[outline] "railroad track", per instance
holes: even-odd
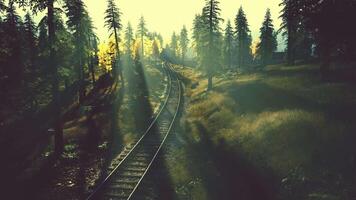
[[[133,199],[139,186],[158,156],[176,120],[181,103],[181,92],[182,94],[181,84],[179,80],[168,64],[164,65],[168,76],[168,87],[167,96],[158,114],[141,138],[134,144],[127,146],[121,154],[114,161],[115,165],[109,168],[110,172],[103,182],[101,183],[87,199],[88,200],[94,200],[98,199],[109,200],[126,200]]]

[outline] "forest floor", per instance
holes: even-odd
[[[355,183],[356,149],[354,142],[356,138],[356,91],[354,84],[336,80],[325,82],[320,79],[318,65],[307,65],[289,66],[277,65],[267,67],[258,71],[220,75],[214,78],[214,89],[206,93],[207,81],[199,72],[187,67],[176,67],[186,83],[186,108],[176,134],[175,143],[168,145],[164,162],[177,199],[242,199],[288,199],[329,200],[356,199]]]
[[[125,91],[119,89],[121,97],[118,98],[120,102],[118,106],[118,111],[113,118],[112,106],[99,108],[99,109],[87,111],[88,108],[84,106],[77,110],[65,124],[64,128],[65,140],[65,151],[62,157],[52,169],[47,172],[49,177],[41,183],[41,189],[36,192],[36,199],[85,199],[92,188],[101,175],[102,171],[105,167],[106,160],[113,154],[120,152],[122,147],[130,143],[141,135],[135,124],[136,115],[143,115],[133,108],[130,92],[125,87]],[[148,98],[153,111],[158,107],[163,97],[162,95],[165,88],[165,76],[156,66],[148,64],[145,68],[146,82],[149,93]],[[113,123],[115,123],[115,141],[121,145],[118,147],[110,146],[109,140],[113,139],[111,134]],[[90,144],[88,137],[90,134],[94,135],[94,140],[97,148],[92,149],[87,145]],[[111,148],[119,148],[113,153]],[[94,96],[93,99],[98,99],[98,96]]]

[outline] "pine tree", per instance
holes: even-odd
[[[297,36],[298,24],[299,23],[301,23],[300,19],[300,15],[298,14],[297,1],[289,0],[283,0],[281,4],[279,5],[283,6],[282,13],[283,14],[279,17],[282,18],[281,30],[284,30],[283,35],[284,36],[286,36],[287,48],[287,62],[289,65],[293,65],[295,61],[296,57]]]
[[[180,34],[180,41],[181,55],[182,63],[184,64],[185,59],[188,48],[189,42],[188,32],[185,26],[183,26],[183,27]]]
[[[78,79],[80,83],[79,96],[79,100],[82,104],[85,96],[85,62],[87,54],[86,53],[86,46],[88,30],[88,25],[86,20],[87,14],[84,4],[82,0],[66,0],[66,6],[65,4],[66,14],[68,18],[67,24],[73,34],[75,47],[74,60],[76,63],[76,71]]]
[[[141,40],[141,59],[144,60],[144,38],[147,34],[148,31],[146,27],[146,23],[144,18],[142,15],[141,18],[140,18],[137,30],[137,32]]]
[[[20,16],[17,14],[15,6],[13,1],[9,1],[8,8],[7,6],[5,18],[3,24],[4,31],[3,42],[4,42],[2,51],[4,54],[5,61],[4,66],[4,75],[9,78],[5,82],[7,86],[7,90],[11,91],[12,90],[19,90],[22,85],[24,72],[24,69],[22,53],[22,48],[21,28],[22,24]]]
[[[63,137],[63,129],[61,119],[61,106],[60,101],[61,103],[60,97],[59,90],[60,92],[59,83],[59,76],[58,67],[56,61],[55,35],[56,35],[54,16],[55,12],[54,4],[55,0],[28,0],[23,4],[24,6],[29,5],[34,12],[36,13],[47,9],[47,22],[48,36],[49,54],[49,58],[48,60],[52,77],[52,96],[54,108],[53,115],[54,113],[55,145],[55,153],[58,155],[62,153],[64,148]]]
[[[225,64],[230,70],[232,68],[233,56],[233,51],[234,47],[233,45],[234,37],[233,28],[232,28],[230,20],[228,20],[227,25],[225,30],[224,41],[224,45],[223,52]]]
[[[274,29],[273,22],[271,18],[271,14],[269,9],[267,9],[264,21],[261,28],[260,29],[260,41],[257,46],[257,54],[260,58],[263,66],[264,66],[269,63],[272,57],[273,52],[277,49],[277,42],[276,35]]]
[[[206,34],[206,25],[203,19],[202,15],[196,15],[194,20],[193,23],[193,37],[192,35],[193,41],[193,46],[197,55],[198,62],[201,66],[203,62],[203,57],[204,45],[205,47],[206,43],[204,43],[203,39]]]
[[[219,7],[219,1],[215,0],[207,0],[202,12],[202,18],[206,25],[206,29],[203,34],[203,41],[206,42],[207,46],[206,54],[203,57],[203,64],[205,67],[206,73],[208,77],[208,90],[211,90],[213,86],[213,76],[217,70],[217,68],[220,64],[220,55],[221,57],[220,42],[221,37],[220,28],[220,24],[223,20],[220,16],[221,9]]]
[[[152,52],[153,56],[155,59],[159,58],[160,54],[160,52],[157,40],[155,38],[152,43]]]
[[[116,55],[116,60],[114,65],[113,72],[114,78],[118,77],[117,76],[117,73],[119,73],[121,80],[123,86],[124,82],[121,68],[120,70],[118,64],[120,64],[120,58],[119,39],[119,32],[122,28],[121,19],[121,13],[119,9],[116,5],[114,1],[115,0],[108,0],[107,3],[107,9],[105,13],[106,14],[105,19],[105,25],[111,33],[111,35],[114,34],[115,43]]]
[[[28,13],[24,16],[23,31],[23,55],[25,70],[25,95],[27,96],[26,103],[31,110],[37,109],[36,93],[38,93],[36,86],[38,81],[39,75],[39,69],[37,65],[38,56],[37,35],[36,37],[37,28],[34,23],[30,14]]]
[[[130,22],[129,21],[125,31],[125,41],[126,53],[131,56],[132,56],[132,47],[134,43],[134,36],[133,29]]]
[[[37,35],[36,37],[37,28],[33,21],[33,20],[30,14],[28,12],[25,16],[24,23],[24,36],[25,46],[26,52],[25,50],[26,60],[26,65],[28,66],[29,70],[34,71],[35,63],[36,58],[38,53],[37,48]]]
[[[240,67],[245,64],[247,63],[247,62],[251,57],[251,51],[250,47],[252,42],[252,37],[251,39],[250,31],[246,16],[243,10],[242,5],[239,9],[238,13],[235,20],[236,32],[237,50],[238,66]]]
[[[178,38],[175,32],[173,32],[171,39],[170,45],[170,49],[173,57],[175,59],[177,58],[178,46]]]

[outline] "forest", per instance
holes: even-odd
[[[356,18],[356,0],[277,0],[267,6],[258,22],[258,32],[254,26],[257,13],[250,11],[260,6],[258,0],[248,3],[232,3],[225,0],[202,0],[189,23],[181,26],[184,17],[168,18],[178,31],[166,31],[165,27],[155,31],[150,24],[152,18],[136,11],[124,9],[125,0],[109,0],[94,3],[86,0],[0,0],[0,162],[0,199],[179,199],[314,200],[356,200],[356,149],[354,144],[356,129],[356,30],[353,26]],[[158,2],[152,1],[147,9],[160,13]],[[234,7],[234,18],[226,17],[224,8]],[[89,9],[89,4],[102,8],[100,4],[106,9]],[[125,16],[135,13],[135,21]],[[186,8],[185,2],[174,1]],[[178,10],[184,15],[189,11]],[[97,13],[105,14],[99,19]],[[105,26],[99,27],[98,20]]]

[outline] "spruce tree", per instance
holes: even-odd
[[[188,32],[185,26],[183,26],[183,27],[180,34],[180,41],[181,55],[182,63],[184,64],[185,59],[188,48],[189,42]]]
[[[203,40],[204,37],[202,36],[206,35],[206,25],[204,22],[202,15],[196,15],[194,20],[193,23],[193,37],[192,35],[193,41],[193,46],[195,50],[198,61],[199,64],[202,65],[203,53],[205,44]]]
[[[63,129],[61,119],[61,106],[60,101],[61,103],[60,97],[59,76],[58,67],[56,61],[55,35],[56,34],[55,23],[55,8],[54,6],[55,0],[27,0],[22,3],[23,6],[29,5],[32,10],[36,13],[42,11],[47,10],[47,21],[46,19],[48,34],[49,58],[48,60],[50,68],[50,72],[52,76],[51,80],[53,105],[54,109],[53,113],[54,117],[55,142],[55,153],[58,155],[62,153],[64,148],[63,137]]]
[[[160,52],[157,40],[155,38],[152,43],[152,54],[154,58],[155,59],[159,58],[160,54]]]
[[[21,28],[22,24],[20,16],[17,14],[15,5],[14,5],[13,1],[9,1],[8,8],[7,6],[5,17],[3,24],[4,31],[3,40],[4,44],[2,50],[5,61],[3,71],[4,74],[7,79],[5,85],[9,87],[5,88],[9,91],[13,91],[20,90],[23,81],[24,69],[22,53],[22,46],[21,41],[22,43]]]
[[[178,46],[178,38],[175,32],[173,32],[171,39],[170,45],[170,49],[173,57],[175,59],[177,58]]]
[[[220,42],[221,37],[220,28],[220,24],[223,20],[220,16],[221,9],[219,7],[220,2],[216,0],[206,0],[205,7],[203,8],[202,15],[203,22],[207,23],[206,24],[205,31],[203,28],[203,41],[207,43],[207,48],[205,51],[203,58],[203,65],[205,68],[206,73],[208,77],[208,86],[207,90],[211,90],[213,86],[213,77],[218,68],[220,64],[220,55],[221,57]]]
[[[119,73],[121,80],[123,86],[124,82],[122,73],[122,69],[119,69],[120,59],[119,38],[119,32],[122,28],[121,19],[121,13],[119,9],[116,5],[114,1],[115,0],[108,0],[107,3],[107,9],[105,12],[105,25],[111,33],[111,36],[114,35],[115,43],[116,54],[116,58],[114,63],[113,72],[114,78],[116,79],[118,74],[116,73]]]
[[[146,23],[144,18],[142,15],[141,18],[140,18],[137,30],[137,32],[141,40],[141,56],[140,56],[143,61],[144,59],[144,38],[147,34],[148,31],[146,27]]]
[[[76,67],[76,73],[80,84],[79,95],[79,101],[82,103],[84,99],[85,95],[85,62],[87,54],[86,53],[86,46],[88,30],[87,24],[85,23],[87,15],[84,4],[82,0],[66,0],[65,8],[67,17],[68,17],[67,24],[73,34],[75,47],[74,59]]]
[[[248,62],[251,57],[251,51],[250,47],[252,42],[252,40],[249,27],[245,13],[243,10],[242,5],[239,9],[238,13],[235,20],[236,32],[236,41],[238,65],[238,67],[240,67]]]
[[[233,56],[233,51],[234,47],[233,45],[234,37],[233,28],[232,28],[230,20],[228,20],[227,25],[225,30],[224,39],[224,43],[223,52],[225,65],[230,69],[232,68]]]
[[[277,48],[277,43],[276,34],[274,30],[273,22],[271,18],[271,14],[269,9],[267,9],[264,21],[261,28],[260,29],[260,41],[257,46],[257,54],[260,58],[263,66],[268,65],[272,57],[273,53]]]
[[[130,22],[129,21],[125,31],[125,41],[126,53],[130,56],[132,56],[132,47],[134,43],[134,40],[133,29]]]
[[[24,35],[25,47],[26,63],[27,67],[28,65],[29,70],[34,71],[35,63],[38,52],[37,49],[37,34],[36,36],[37,29],[36,25],[35,25],[31,16],[30,13],[26,13],[24,21]]]

